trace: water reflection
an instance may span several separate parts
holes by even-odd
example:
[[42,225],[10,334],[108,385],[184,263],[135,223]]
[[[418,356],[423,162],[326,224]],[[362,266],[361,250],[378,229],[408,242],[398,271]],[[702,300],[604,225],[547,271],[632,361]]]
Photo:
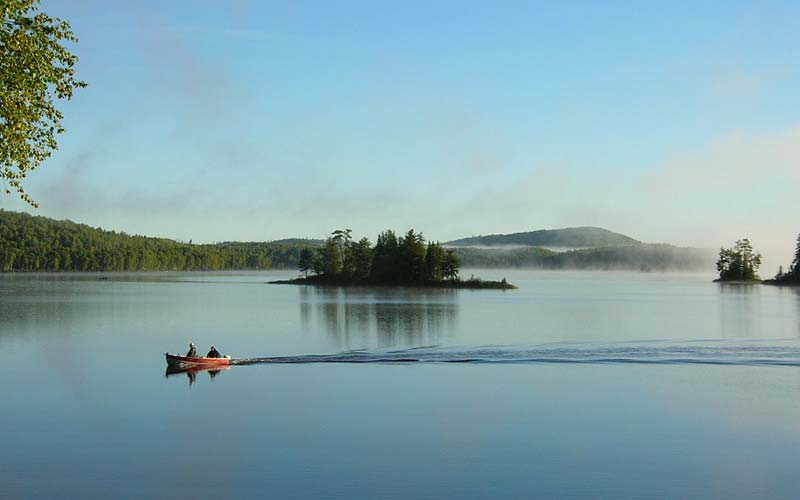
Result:
[[[789,318],[789,322],[796,324],[796,337],[800,339],[800,286],[778,286],[779,294],[781,298],[785,297],[794,299],[794,311],[790,312],[785,312],[784,315]],[[781,310],[785,303],[791,303],[791,301],[781,301]],[[793,317],[795,321],[791,321]]]
[[164,376],[168,378],[171,376],[185,373],[188,378],[190,386],[196,382],[198,373],[204,371],[208,373],[210,381],[211,380],[215,379],[220,372],[230,369],[230,367],[182,367],[170,366],[168,365]]
[[458,291],[442,289],[411,289],[324,287],[300,287],[300,314],[303,327],[307,330],[319,327],[336,340],[345,349],[371,347],[414,346],[439,344],[443,336],[447,336],[455,327],[458,311]]
[[721,305],[720,309],[722,332],[724,338],[751,338],[759,336],[762,301],[760,296],[762,284],[755,284],[720,283],[719,287],[721,294]]

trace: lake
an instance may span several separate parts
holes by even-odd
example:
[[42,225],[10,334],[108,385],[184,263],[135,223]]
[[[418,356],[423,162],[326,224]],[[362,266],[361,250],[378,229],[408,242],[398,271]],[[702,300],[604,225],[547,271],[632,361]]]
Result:
[[[644,499],[651,498],[790,499],[800,492],[800,289],[714,284],[710,275],[641,273],[466,270],[487,279],[507,278],[521,288],[512,291],[312,287],[264,284],[294,276],[292,272],[0,275],[0,350],[4,354],[0,427],[5,431],[0,452],[0,498],[146,498],[493,498]],[[235,358],[276,357],[278,362],[236,366],[217,372],[167,374],[163,352],[185,352],[190,340],[203,352],[212,344]]]

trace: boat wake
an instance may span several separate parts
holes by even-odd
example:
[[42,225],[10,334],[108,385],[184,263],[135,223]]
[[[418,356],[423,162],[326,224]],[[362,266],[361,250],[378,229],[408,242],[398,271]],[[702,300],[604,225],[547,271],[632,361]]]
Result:
[[266,363],[275,364],[337,363],[439,363],[518,364],[567,363],[582,364],[686,364],[764,366],[800,366],[800,342],[787,340],[765,341],[697,341],[681,342],[651,341],[602,344],[594,343],[551,344],[537,346],[501,345],[461,348],[432,346],[395,350],[360,350],[329,354],[322,354],[234,359],[230,364],[245,365]]

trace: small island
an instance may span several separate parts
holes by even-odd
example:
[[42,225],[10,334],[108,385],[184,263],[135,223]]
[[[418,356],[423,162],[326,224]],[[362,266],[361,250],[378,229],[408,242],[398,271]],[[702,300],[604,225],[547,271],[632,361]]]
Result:
[[757,284],[787,286],[800,286],[800,235],[798,235],[793,262],[786,273],[781,265],[772,279],[762,280],[757,273],[763,257],[754,251],[747,237],[737,241],[732,248],[720,248],[719,257],[716,265],[719,277],[715,282],[730,284]]
[[720,248],[719,256],[716,266],[720,277],[714,281],[735,284],[755,284],[763,282],[757,273],[762,260],[761,254],[755,253],[749,239],[746,238],[736,241],[732,248]]
[[345,286],[360,285],[487,289],[511,289],[518,288],[505,280],[491,281],[472,277],[466,280],[459,278],[460,259],[454,252],[435,242],[426,242],[422,234],[411,229],[404,235],[399,237],[390,229],[379,234],[375,246],[366,237],[354,242],[350,229],[335,230],[319,249],[306,248],[301,252],[298,268],[305,276],[294,279],[273,281],[269,284],[292,284]]

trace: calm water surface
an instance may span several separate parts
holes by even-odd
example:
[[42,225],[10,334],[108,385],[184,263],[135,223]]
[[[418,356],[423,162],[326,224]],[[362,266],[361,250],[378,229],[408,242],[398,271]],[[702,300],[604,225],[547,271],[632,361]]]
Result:
[[[321,288],[267,285],[263,282],[290,276],[285,273],[107,275],[0,275],[0,348],[4,356],[1,398],[0,498],[66,497],[279,498],[798,498],[800,483],[800,290],[759,286],[724,286],[711,283],[709,275],[557,272],[474,271],[487,278],[507,277],[522,288],[512,291]],[[205,350],[211,343],[235,358],[286,357],[295,363],[236,366],[218,373],[165,375],[164,351],[184,351],[189,339]],[[331,353],[350,363],[309,363]]]

